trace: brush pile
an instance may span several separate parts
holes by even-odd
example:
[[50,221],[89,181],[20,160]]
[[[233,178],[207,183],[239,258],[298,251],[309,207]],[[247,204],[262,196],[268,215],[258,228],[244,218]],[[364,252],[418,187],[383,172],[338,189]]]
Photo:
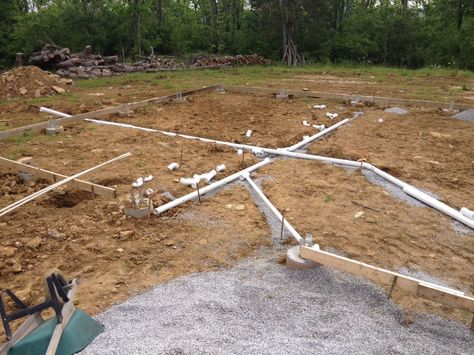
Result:
[[247,55],[225,56],[221,57],[215,56],[203,56],[194,58],[192,66],[195,67],[204,67],[223,66],[246,65],[267,65],[271,63],[271,61],[263,57],[256,54],[251,55]]

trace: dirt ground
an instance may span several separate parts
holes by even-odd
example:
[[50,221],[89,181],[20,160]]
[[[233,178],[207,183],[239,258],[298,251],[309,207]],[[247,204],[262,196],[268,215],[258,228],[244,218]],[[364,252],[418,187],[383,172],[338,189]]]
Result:
[[[80,277],[79,306],[94,315],[110,306],[158,283],[185,274],[231,266],[238,259],[250,256],[264,245],[271,245],[268,225],[244,187],[233,186],[204,201],[188,203],[161,216],[143,220],[124,218],[121,211],[134,178],[151,174],[156,177],[150,186],[160,193],[153,199],[156,206],[169,201],[161,193],[168,192],[177,198],[193,190],[176,182],[181,177],[209,171],[219,164],[226,164],[227,169],[215,178],[222,178],[258,161],[248,153],[243,163],[233,149],[142,132],[80,122],[67,127],[64,134],[56,137],[29,134],[0,141],[1,156],[13,159],[30,156],[38,167],[65,174],[73,174],[129,151],[133,156],[83,177],[96,183],[117,188],[119,198],[115,201],[66,187],[38,199],[0,220],[0,267],[1,287],[15,289],[30,302],[37,303],[42,295],[41,279],[44,272],[52,267],[59,267],[70,277]],[[302,125],[301,120],[328,126],[361,110],[365,115],[309,148],[311,153],[355,159],[364,157],[373,164],[414,185],[434,192],[453,207],[461,208],[474,198],[472,123],[450,120],[433,111],[414,112],[406,116],[392,116],[376,108],[342,107],[340,103],[328,102],[328,111],[340,113],[338,119],[331,121],[324,116],[326,111],[310,110],[314,100],[303,99],[284,101],[262,96],[212,93],[196,95],[181,104],[173,103],[139,109],[131,117],[111,116],[104,119],[236,142],[273,147],[289,146],[318,131]],[[398,201],[380,187],[370,184],[357,170],[349,174],[345,169],[311,162],[283,160],[272,164],[258,173],[275,177],[263,183],[265,191],[299,232],[313,232],[315,240],[324,247],[331,247],[353,258],[393,270],[406,269],[431,275],[454,287],[474,292],[472,266],[474,255],[472,234],[457,234],[452,227],[452,220],[429,208],[414,207]],[[52,108],[73,114],[116,104],[161,95],[161,90],[150,92],[147,88],[122,85],[110,89],[79,90],[84,100],[56,102]],[[22,102],[6,102],[2,111],[4,129],[45,120],[49,116],[36,113],[42,101],[33,105]],[[0,205],[5,206],[48,184],[44,182],[28,185],[22,184],[13,171],[2,168],[0,175]],[[467,322],[470,315],[396,294],[394,298],[409,310],[437,312]],[[183,168],[171,173],[165,168],[169,163],[179,161],[183,150]],[[351,200],[380,210],[375,212],[353,204]],[[243,136],[247,129],[255,131],[249,139]]]

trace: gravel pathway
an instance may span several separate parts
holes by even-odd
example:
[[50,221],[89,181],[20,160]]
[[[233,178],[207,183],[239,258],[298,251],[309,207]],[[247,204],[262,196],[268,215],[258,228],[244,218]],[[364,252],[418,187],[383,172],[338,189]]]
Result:
[[474,354],[474,335],[466,326],[434,316],[419,315],[414,318],[414,323],[409,326],[403,324],[403,312],[390,302],[382,289],[363,279],[322,267],[311,270],[294,271],[265,258],[245,260],[233,269],[196,274],[180,278],[158,286],[152,290],[113,307],[97,318],[105,324],[105,331],[85,350],[85,354],[345,354]]

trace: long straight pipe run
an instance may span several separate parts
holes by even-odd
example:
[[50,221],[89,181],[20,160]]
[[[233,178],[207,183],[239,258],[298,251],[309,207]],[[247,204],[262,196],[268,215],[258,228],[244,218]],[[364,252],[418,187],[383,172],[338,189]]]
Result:
[[247,172],[240,175],[249,183],[249,184],[258,195],[265,203],[281,223],[282,221],[285,227],[296,240],[298,243],[304,240],[303,238],[293,227],[286,219],[284,219],[282,214],[278,210],[271,202],[266,196],[263,192],[255,183],[251,178],[249,173]]
[[[218,181],[203,188],[198,190],[201,196],[207,193],[217,189],[225,185],[238,179],[243,175],[254,171],[270,163],[271,161],[268,157],[262,161],[247,168]],[[198,198],[198,191],[194,191],[186,195],[176,199],[164,205],[160,206],[155,209],[155,214],[158,215],[162,213],[179,205],[194,199]]]
[[75,179],[90,172],[113,162],[120,160],[132,155],[130,152],[129,152],[122,155],[103,163],[66,178],[41,190],[38,191],[8,206],[7,206],[0,210],[0,217],[1,217],[11,212],[21,206],[54,189]]
[[[180,137],[185,139],[198,140],[203,142],[229,146],[234,148],[252,151],[260,151],[269,154],[283,156],[300,159],[318,161],[326,163],[365,169],[372,171],[379,176],[401,188],[407,194],[411,196],[466,225],[474,230],[474,221],[466,217],[462,213],[435,199],[423,192],[368,163],[321,156],[290,151],[290,149],[297,149],[304,146],[325,134],[330,132],[346,122],[344,120],[313,136],[288,148],[282,149],[278,149],[264,148],[256,146],[228,142],[198,137],[163,131],[126,124],[92,119],[86,120],[96,124],[117,126],[125,128],[135,129],[150,132],[163,134],[167,136]],[[67,115],[53,110],[42,108],[44,112],[60,115]]]

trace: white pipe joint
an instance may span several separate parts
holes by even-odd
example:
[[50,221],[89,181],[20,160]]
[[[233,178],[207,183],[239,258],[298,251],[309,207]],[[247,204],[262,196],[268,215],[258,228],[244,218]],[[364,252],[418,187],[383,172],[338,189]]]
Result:
[[196,180],[193,176],[193,178],[181,178],[180,181],[181,184],[186,186],[190,186],[195,189],[200,180]]
[[215,172],[221,172],[225,170],[226,168],[225,164],[220,164],[222,165],[218,165],[215,170],[217,171]]
[[473,219],[474,221],[474,211],[472,211],[469,209],[465,207],[464,207],[462,208],[461,208],[460,212],[465,216],[470,219]]
[[171,163],[170,166],[169,164],[167,168],[171,171],[175,170],[179,168],[179,164],[175,162]]

